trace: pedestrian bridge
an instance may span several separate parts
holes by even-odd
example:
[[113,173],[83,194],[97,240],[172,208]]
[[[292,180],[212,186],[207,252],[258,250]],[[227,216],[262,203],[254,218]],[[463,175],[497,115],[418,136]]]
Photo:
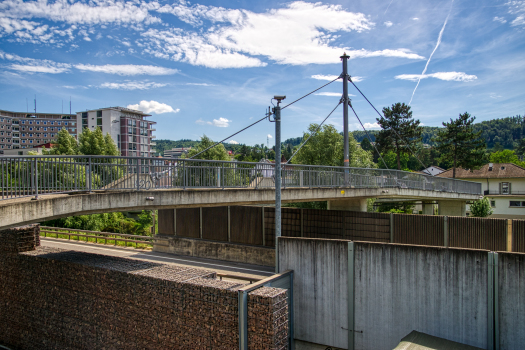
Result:
[[[0,230],[7,228],[68,216],[116,211],[129,211],[145,209],[167,209],[171,208],[234,205],[272,204],[275,199],[274,171],[275,165],[271,163],[256,163],[128,157],[86,156],[21,156],[17,157],[0,157]],[[327,201],[332,205],[332,209],[347,207],[351,210],[362,210],[366,198],[400,198],[464,203],[479,198],[482,184],[393,170],[295,165],[282,164],[282,202]]]

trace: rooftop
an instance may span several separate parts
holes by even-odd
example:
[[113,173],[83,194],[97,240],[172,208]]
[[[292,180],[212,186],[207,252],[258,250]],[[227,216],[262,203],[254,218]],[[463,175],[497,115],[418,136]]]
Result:
[[110,109],[124,112],[138,114],[144,116],[151,116],[151,115],[138,110],[131,109],[123,107],[116,106],[114,107],[110,107],[100,108],[89,110],[78,112],[76,113],[89,112],[101,110],[106,110]]
[[[469,179],[492,178],[525,178],[525,169],[521,167],[511,163],[490,163],[486,164],[477,170],[472,170],[460,168],[456,168],[456,178],[461,179]],[[436,176],[440,177],[452,178],[453,174],[453,170],[452,168]]]

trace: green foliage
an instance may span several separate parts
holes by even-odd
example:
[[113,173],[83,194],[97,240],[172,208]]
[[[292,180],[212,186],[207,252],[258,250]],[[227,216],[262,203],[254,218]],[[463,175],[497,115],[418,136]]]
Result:
[[474,132],[473,127],[473,123],[476,117],[472,117],[466,111],[464,114],[460,114],[458,118],[454,120],[450,119],[450,122],[443,122],[444,129],[440,130],[437,136],[434,140],[436,143],[436,148],[441,154],[441,159],[451,162],[453,167],[453,176],[455,179],[455,172],[457,167],[468,169],[476,169],[482,166],[485,162],[485,143],[481,136],[481,131]]
[[378,212],[389,213],[397,213],[412,214],[415,206],[415,202],[398,202],[394,203],[384,202],[376,203],[378,202],[375,203]]
[[473,202],[470,206],[470,209],[472,216],[477,217],[486,217],[490,216],[493,212],[492,207],[491,209],[490,201],[488,197],[483,197],[483,198]]
[[[218,145],[202,153],[193,159],[219,160],[227,161],[231,159],[230,158],[223,144],[218,144]],[[188,159],[195,155],[206,149],[214,144],[212,140],[205,135],[201,136],[201,141],[197,147],[191,149],[188,154]]]
[[[323,125],[315,134],[318,124],[310,124],[307,133],[304,133],[303,142],[308,138],[310,134],[315,133],[290,162],[297,164],[339,166],[343,166],[343,153],[344,149],[343,144],[343,136],[339,134],[333,125]],[[349,161],[351,167],[375,168],[377,166],[373,161],[372,153],[361,148],[351,133],[349,136],[349,153],[350,157]]]
[[517,146],[515,150],[517,155],[525,155],[525,138],[523,138],[518,141]]
[[47,226],[67,228],[94,231],[110,232],[127,234],[144,235],[149,235],[152,222],[152,216],[150,211],[142,211],[137,220],[131,218],[127,218],[123,213],[117,212],[98,214],[85,215],[75,216],[47,221],[42,223],[43,226]]
[[419,120],[414,120],[409,106],[402,103],[397,103],[389,107],[383,108],[384,117],[376,119],[381,127],[381,131],[376,136],[376,140],[379,150],[384,153],[392,151],[396,154],[397,169],[401,171],[401,155],[404,153],[409,153],[411,149],[415,151],[417,143],[421,141],[422,128]]
[[[390,169],[394,169],[398,168],[398,161],[396,153],[391,150],[387,153],[382,155],[383,158],[389,170]],[[406,153],[401,153],[400,158],[400,163],[401,169],[398,170],[410,171],[408,164],[411,157]],[[381,160],[378,164],[380,168],[385,168],[384,164]]]
[[360,143],[362,149],[366,151],[374,151],[374,149],[368,137],[365,137]]
[[489,158],[490,162],[497,163],[510,163],[517,164],[521,163],[518,158],[514,151],[508,150],[503,150],[501,151],[492,153]]
[[58,155],[75,155],[79,154],[78,143],[74,136],[70,135],[66,128],[62,128],[59,132],[56,141],[53,146],[48,152],[43,150],[43,154]]
[[99,155],[118,156],[119,154],[118,149],[111,136],[107,133],[105,137],[104,136],[101,129],[98,127],[92,132],[86,127],[79,136],[79,150],[80,154],[87,155]]
[[320,201],[318,202],[299,202],[283,204],[283,207],[292,207],[306,209],[315,209],[326,210],[327,208],[327,202],[325,201]]

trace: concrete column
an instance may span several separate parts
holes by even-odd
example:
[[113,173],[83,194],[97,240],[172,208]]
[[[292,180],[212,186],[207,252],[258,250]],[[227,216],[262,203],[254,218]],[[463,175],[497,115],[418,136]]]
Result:
[[330,200],[327,203],[327,210],[339,210],[352,211],[367,212],[367,198],[350,198],[352,199]]
[[447,200],[439,200],[438,203],[438,213],[439,215],[450,216],[466,216],[466,201],[462,201],[458,200],[459,201]]
[[422,202],[422,214],[425,215],[434,215],[434,205],[431,203],[433,202]]

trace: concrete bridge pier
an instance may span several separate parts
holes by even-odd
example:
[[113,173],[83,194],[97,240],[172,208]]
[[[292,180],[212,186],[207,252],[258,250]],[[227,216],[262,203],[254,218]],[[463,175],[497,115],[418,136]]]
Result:
[[433,202],[427,202],[423,201],[422,204],[422,214],[425,215],[434,215],[434,206]]
[[438,200],[438,215],[449,216],[466,216],[466,201],[452,200]]
[[327,201],[327,210],[339,210],[350,211],[367,212],[367,198],[348,198],[350,199],[330,200]]

